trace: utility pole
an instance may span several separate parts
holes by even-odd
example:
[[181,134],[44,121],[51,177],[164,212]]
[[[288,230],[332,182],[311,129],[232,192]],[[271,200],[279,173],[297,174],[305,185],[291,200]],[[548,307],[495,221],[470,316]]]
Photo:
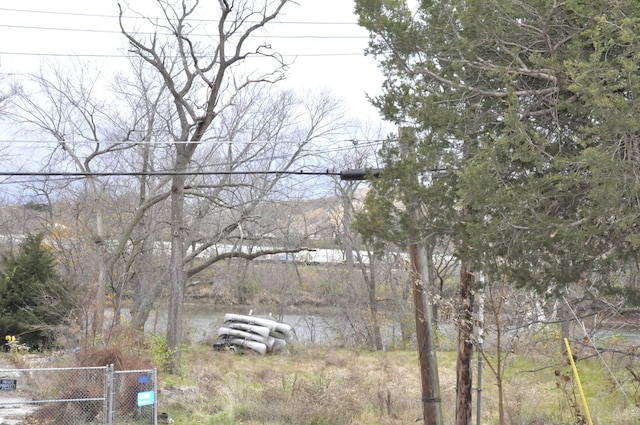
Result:
[[[425,425],[443,425],[442,406],[440,391],[439,378],[433,328],[432,306],[428,296],[428,286],[430,273],[429,266],[430,262],[425,260],[425,249],[420,241],[413,239],[408,243],[411,277],[411,284],[413,296],[417,346],[419,357],[419,365],[421,380],[423,419]],[[378,177],[383,170],[379,169],[352,169],[340,173],[340,178],[347,181],[367,179],[369,176]],[[401,128],[399,132],[400,144],[406,157],[410,159],[414,155],[412,151],[415,146],[415,134],[412,129]],[[421,201],[413,199],[406,207],[414,222],[417,222],[420,215]]]
[[[433,328],[432,306],[428,294],[430,270],[429,271],[430,261],[425,261],[425,252],[422,241],[411,240],[408,247],[412,274],[412,288],[414,304],[414,310],[421,379],[423,415],[425,425],[443,425],[438,369]],[[416,136],[413,128],[399,128],[399,135],[400,148],[406,160],[410,162],[415,161]],[[422,201],[414,198],[406,205],[407,211],[410,215],[414,224],[420,222]]]
[[[463,235],[463,241],[459,248],[460,258],[460,282],[457,311],[458,339],[458,351],[456,371],[457,376],[456,383],[456,425],[470,425],[472,416],[472,378],[473,334],[474,326],[473,319],[475,282],[474,265],[470,259],[471,249],[464,241],[467,235]],[[467,139],[463,141],[462,152],[464,162],[469,160],[471,149],[475,146],[477,135],[469,134]],[[462,199],[461,219],[463,223],[472,212],[472,205],[468,200]]]
[[472,401],[472,375],[471,364],[473,352],[473,344],[472,340],[473,326],[473,310],[474,298],[473,294],[474,278],[471,263],[464,257],[461,261],[459,302],[458,311],[458,346],[456,392],[456,425],[467,425],[471,423]]
[[428,293],[425,287],[425,276],[428,276],[428,270],[424,260],[424,250],[420,243],[410,243],[408,248],[411,265],[411,274],[416,331],[421,379],[422,400],[424,425],[443,425],[439,380],[433,330],[432,307],[427,297]]
[[484,274],[480,272],[478,276],[479,286],[478,290],[479,296],[477,308],[478,308],[477,321],[477,342],[478,346],[477,351],[477,372],[476,383],[477,381],[476,390],[476,424],[481,425],[482,386],[483,357],[484,341],[484,306],[485,302],[484,283]]

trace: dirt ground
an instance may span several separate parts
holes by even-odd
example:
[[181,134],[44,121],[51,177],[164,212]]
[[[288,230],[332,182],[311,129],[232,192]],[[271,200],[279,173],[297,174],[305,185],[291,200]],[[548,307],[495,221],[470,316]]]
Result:
[[[5,425],[16,425],[22,423],[23,419],[34,410],[36,406],[26,403],[27,399],[21,396],[19,389],[19,381],[17,390],[8,390],[0,389],[0,424]],[[0,379],[17,379],[19,375],[11,371],[16,368],[7,360],[5,353],[0,353]]]

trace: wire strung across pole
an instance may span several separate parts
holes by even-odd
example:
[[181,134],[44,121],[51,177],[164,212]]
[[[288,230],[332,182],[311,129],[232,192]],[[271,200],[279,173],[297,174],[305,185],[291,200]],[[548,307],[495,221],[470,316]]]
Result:
[[0,176],[15,177],[94,177],[117,176],[192,176],[231,175],[291,175],[314,176],[342,176],[345,172],[329,171],[309,171],[299,170],[297,171],[197,171],[179,172],[171,171],[149,172],[84,172],[80,171],[76,172],[39,172],[17,171],[0,171]]

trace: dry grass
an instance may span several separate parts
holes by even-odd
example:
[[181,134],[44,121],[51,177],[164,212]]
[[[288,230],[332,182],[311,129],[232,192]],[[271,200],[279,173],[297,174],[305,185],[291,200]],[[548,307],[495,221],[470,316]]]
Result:
[[[420,416],[419,380],[416,374],[415,354],[406,352],[384,353],[364,353],[352,350],[319,348],[295,350],[289,356],[266,356],[213,352],[206,347],[199,346],[188,354],[189,368],[184,382],[166,384],[166,389],[160,393],[160,403],[164,403],[173,416],[182,417],[182,423],[193,423],[187,420],[209,420],[199,423],[288,424],[356,424],[360,423],[401,424],[410,423]],[[181,412],[189,410],[189,415],[183,416]]]
[[[279,424],[312,425],[394,425],[420,423],[421,399],[417,352],[411,351],[374,352],[354,349],[291,345],[290,355],[270,355],[264,356],[213,351],[209,344],[191,346],[184,354],[184,376],[160,374],[159,411],[168,413],[179,424],[230,425],[274,425]],[[505,377],[505,411],[508,425],[577,425],[576,414],[582,407],[570,370],[555,343],[549,350],[510,355]],[[636,358],[612,353],[605,355],[606,366],[598,359],[578,350],[578,367],[595,425],[629,425],[638,423],[640,398],[640,380],[635,380],[629,371],[639,369]],[[456,352],[440,351],[438,355],[439,375],[445,425],[452,425],[455,411]],[[102,350],[83,357],[86,364],[121,363],[122,367],[142,365],[144,345],[129,338],[137,344],[126,349],[127,356],[118,350]],[[498,424],[498,405],[495,378],[485,364],[482,397],[482,425]],[[24,355],[21,360],[27,364],[30,355]],[[612,381],[612,371],[619,381]]]
[[[187,365],[185,378],[163,377],[161,385],[162,389],[159,396],[160,410],[169,412],[178,424],[268,425],[283,424],[308,425],[394,425],[415,423],[421,416],[419,372],[416,353],[411,351],[377,352],[316,347],[294,349],[289,356],[264,356],[212,351],[208,346],[196,346],[185,357]],[[507,374],[505,402],[509,425],[562,425],[576,424],[575,413],[567,396],[574,395],[574,389],[564,390],[557,386],[553,368],[533,372],[522,372],[543,359],[519,360]],[[595,424],[636,424],[638,411],[634,406],[626,405],[614,389],[605,389],[606,394],[590,397]],[[438,357],[443,413],[447,425],[452,424],[455,407],[455,352],[439,352]],[[497,424],[497,399],[494,380],[489,371],[485,370],[482,411],[483,424]],[[591,394],[597,386],[607,380],[607,374],[596,360],[580,363],[585,369],[586,391]]]

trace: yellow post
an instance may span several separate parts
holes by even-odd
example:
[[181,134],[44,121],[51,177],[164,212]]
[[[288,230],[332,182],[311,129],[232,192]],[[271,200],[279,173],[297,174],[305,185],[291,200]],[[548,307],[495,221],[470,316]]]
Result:
[[578,388],[582,401],[587,419],[589,425],[593,425],[586,399],[583,390],[577,369],[574,360],[570,347],[570,345],[567,338],[564,338],[566,348],[570,363],[572,367],[575,378]]

